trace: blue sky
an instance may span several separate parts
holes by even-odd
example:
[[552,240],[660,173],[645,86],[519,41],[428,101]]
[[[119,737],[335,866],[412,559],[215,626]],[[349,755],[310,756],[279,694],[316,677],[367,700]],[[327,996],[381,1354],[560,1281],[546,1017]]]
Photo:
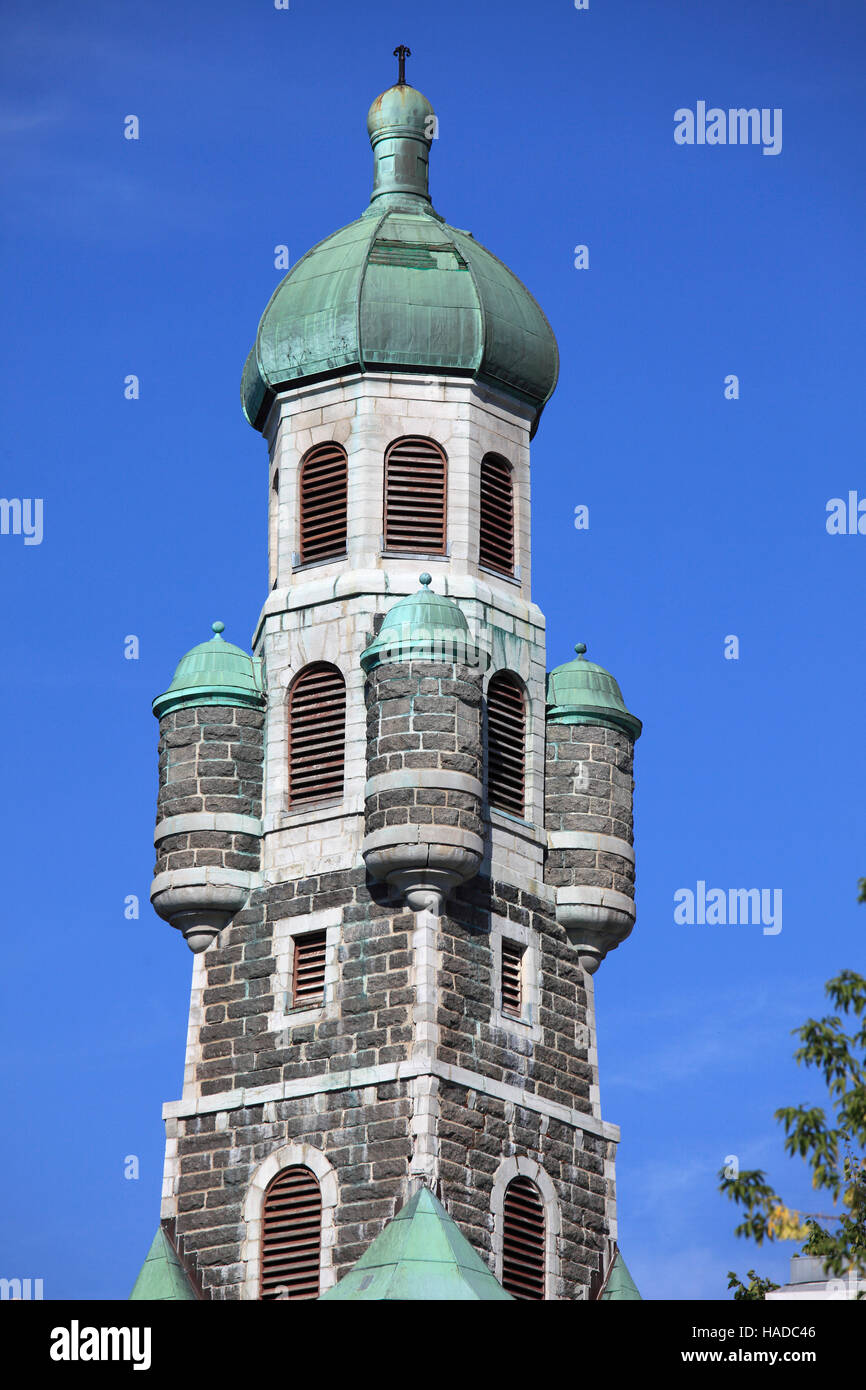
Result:
[[[732,0],[724,6],[604,0],[433,6],[298,0],[280,12],[265,0],[6,8],[0,25],[2,228],[6,272],[1,495],[44,499],[43,543],[0,535],[4,755],[3,1201],[0,1275],[44,1278],[46,1297],[125,1298],[157,1227],[163,1143],[160,1104],[181,1094],[191,954],[148,907],[158,734],[148,704],[215,617],[245,645],[266,592],[266,448],[240,415],[238,379],[261,312],[278,279],[273,247],[287,243],[292,259],[364,210],[372,181],[365,110],[393,79],[395,43],[412,46],[407,76],[432,100],[441,122],[430,165],[435,206],[512,266],[544,306],[560,342],[561,378],[533,446],[534,597],[548,615],[549,665],[567,660],[577,639],[614,674],[646,729],[636,752],[637,928],[596,977],[603,1110],[624,1132],[618,1167],[621,1247],[645,1298],[724,1298],[728,1268],[784,1274],[791,1246],[761,1253],[732,1236],[736,1213],[715,1189],[726,1155],[767,1170],[795,1205],[815,1206],[803,1165],[784,1160],[775,1107],[821,1097],[821,1087],[793,1064],[791,1029],[823,1008],[823,981],[845,967],[866,972],[863,828],[863,536],[828,536],[826,502],[866,488],[862,446],[865,13],[857,0]],[[674,111],[697,105],[783,109],[783,151],[674,143]],[[673,894],[696,884],[783,890],[783,930],[675,924]],[[140,895],[141,920],[124,920],[126,895]],[[127,114],[140,117],[140,140],[122,138]],[[140,400],[123,399],[127,374],[141,378]],[[140,660],[123,659],[126,635],[139,636]],[[728,634],[740,637],[739,660],[723,659]],[[589,530],[574,529],[576,505],[589,506]],[[573,268],[577,244],[589,246],[589,269]],[[140,1158],[139,1180],[123,1178],[128,1154]],[[740,399],[724,399],[728,374],[739,376]]]

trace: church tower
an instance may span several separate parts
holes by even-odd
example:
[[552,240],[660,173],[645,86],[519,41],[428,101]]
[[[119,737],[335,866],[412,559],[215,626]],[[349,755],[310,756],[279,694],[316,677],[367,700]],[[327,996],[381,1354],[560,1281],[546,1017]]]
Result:
[[530,443],[558,376],[557,344],[542,310],[519,280],[468,232],[449,225],[430,203],[427,166],[437,120],[429,101],[405,82],[403,49],[398,82],[372,103],[367,124],[374,155],[373,197],[361,216],[314,247],[290,271],[267,304],[242,376],[242,408],[269,449],[269,589],[248,654],[216,632],[182,659],[169,689],[153,703],[160,730],[160,784],[152,903],[195,952],[183,1097],[165,1106],[167,1138],[162,1225],[133,1296],[292,1300],[318,1297],[592,1299],[626,1283],[616,1252],[614,1153],[619,1131],[601,1117],[591,974],[633,926],[632,754],[641,723],[627,711],[614,678],[583,655],[547,675],[544,617],[531,598]]

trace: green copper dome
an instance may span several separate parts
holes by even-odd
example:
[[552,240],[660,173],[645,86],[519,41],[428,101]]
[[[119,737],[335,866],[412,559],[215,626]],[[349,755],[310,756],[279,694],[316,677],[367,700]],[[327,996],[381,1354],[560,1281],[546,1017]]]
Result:
[[399,370],[464,374],[502,389],[533,409],[532,433],[557,381],[558,357],[555,337],[539,305],[516,276],[467,232],[448,225],[431,205],[427,179],[429,150],[436,131],[436,117],[426,97],[403,82],[385,91],[371,106],[367,123],[376,164],[371,204],[361,217],[322,241],[297,262],[277,288],[265,310],[242,376],[241,397],[249,423],[261,429],[277,391],[300,383],[340,375],[348,371]]
[[223,623],[217,621],[211,626],[215,634],[211,640],[193,647],[179,662],[169,689],[153,700],[153,711],[158,720],[165,714],[181,708],[214,705],[261,707],[264,703],[258,662],[247,653],[222,639]]
[[547,721],[551,723],[604,725],[624,730],[635,741],[642,731],[642,722],[627,710],[617,682],[611,674],[596,664],[585,660],[586,645],[579,643],[576,647],[577,659],[559,666],[549,673],[547,680]]
[[431,576],[424,572],[420,577],[421,588],[415,593],[401,599],[387,613],[377,636],[361,656],[361,667],[368,672],[388,662],[406,662],[414,660],[430,660],[486,668],[490,656],[471,637],[465,616],[454,601],[430,591]]

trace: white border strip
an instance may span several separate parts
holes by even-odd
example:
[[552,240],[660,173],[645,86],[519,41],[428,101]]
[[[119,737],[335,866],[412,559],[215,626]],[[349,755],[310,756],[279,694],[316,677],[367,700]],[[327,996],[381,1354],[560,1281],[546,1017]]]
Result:
[[592,1115],[480,1075],[463,1068],[432,1059],[419,1058],[308,1078],[303,1078],[257,1087],[236,1089],[194,1099],[165,1102],[162,1115],[165,1120],[253,1106],[314,1094],[379,1085],[426,1075],[500,1099],[558,1120],[583,1131],[617,1143],[620,1137],[619,1126],[598,1119]]

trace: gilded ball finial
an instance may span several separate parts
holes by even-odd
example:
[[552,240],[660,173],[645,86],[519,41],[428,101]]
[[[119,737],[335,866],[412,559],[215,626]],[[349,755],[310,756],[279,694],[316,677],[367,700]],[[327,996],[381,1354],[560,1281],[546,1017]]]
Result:
[[216,635],[220,635],[224,630],[225,626],[223,622],[219,621],[212,622],[212,630]]
[[431,584],[432,580],[432,576],[426,572],[420,573],[419,580],[420,584],[425,588]]
[[587,648],[585,643],[579,642],[575,647],[575,651],[579,658],[583,657],[586,652]]

